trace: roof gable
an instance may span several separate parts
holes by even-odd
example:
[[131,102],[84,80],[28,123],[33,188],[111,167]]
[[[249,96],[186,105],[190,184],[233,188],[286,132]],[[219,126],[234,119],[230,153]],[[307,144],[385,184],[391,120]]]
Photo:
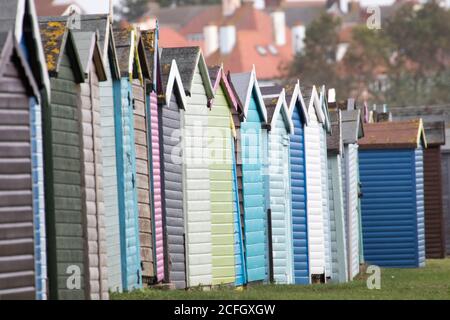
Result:
[[[127,77],[131,79],[138,78],[143,84],[144,78],[143,69],[147,67],[144,60],[144,62],[140,60],[141,56],[139,55],[138,48],[138,39],[139,39],[134,28],[125,28],[121,29],[114,30],[114,40],[116,47],[116,52],[120,71],[121,77]],[[144,68],[142,67],[142,63],[144,63]]]
[[141,35],[147,61],[149,70],[149,78],[154,90],[157,91],[157,84],[158,80],[157,73],[159,60],[158,57],[158,33],[159,33],[157,28],[149,30],[141,31]]
[[322,108],[316,87],[314,85],[311,90],[310,101],[309,99],[308,110],[308,114],[310,114],[310,112],[314,112],[316,116],[318,121],[323,124],[325,121],[325,116],[323,112]]
[[216,93],[220,85],[228,101],[228,102],[235,111],[238,111],[238,99],[233,89],[232,88],[230,83],[224,71],[222,66],[208,67],[209,74],[213,88],[214,92]]
[[179,69],[185,92],[187,96],[191,96],[191,92],[195,69],[198,65],[208,99],[209,100],[214,99],[214,93],[209,76],[208,69],[202,53],[199,47],[176,47],[174,48],[162,48],[161,63],[166,65],[170,61],[175,60]]
[[[83,14],[79,16],[81,20],[81,29],[76,31],[87,32],[89,31],[95,33],[97,36],[98,45],[100,49],[101,55],[104,62],[109,59],[112,77],[116,79],[120,78],[120,72],[116,52],[112,24],[109,14]],[[67,22],[70,18],[70,16],[54,16],[50,17],[46,17],[47,21]]]
[[275,96],[275,95],[264,96],[264,99],[267,110],[268,118],[268,122],[272,128],[274,128],[279,117],[281,116],[288,132],[290,134],[294,133],[294,128],[290,113],[287,104],[285,97],[285,89],[283,88],[279,94]]
[[345,144],[350,144],[357,143],[358,139],[361,139],[364,135],[362,120],[361,115],[361,109],[356,109],[352,110],[341,110],[342,118],[342,122],[343,140]]
[[331,131],[330,117],[329,113],[327,99],[325,92],[325,87],[324,84],[321,88],[319,97],[319,101],[323,114],[324,118],[324,122],[323,123],[325,128],[328,133],[331,133]]
[[257,103],[259,107],[263,117],[263,121],[267,123],[268,119],[267,116],[267,112],[261,92],[257,81],[255,68],[253,67],[252,71],[245,73],[231,74],[231,78],[235,89],[243,107],[244,121],[247,116],[251,99],[254,91],[256,93],[256,97]]
[[40,19],[39,25],[40,27],[42,41],[46,58],[47,68],[50,76],[56,77],[58,74],[61,61],[62,58],[65,53],[70,56],[72,65],[77,82],[84,82],[84,73],[82,64],[81,64],[74,38],[72,33],[66,26],[64,22],[47,21],[45,18]]
[[33,95],[36,99],[36,100],[40,101],[40,96],[38,88],[28,63],[25,58],[19,45],[11,32],[6,33],[2,32],[0,34],[0,78],[3,74],[5,68],[12,59],[15,64],[21,71],[21,76],[30,95]]
[[286,99],[288,106],[291,119],[295,108],[298,108],[299,113],[304,119],[306,125],[308,125],[310,120],[306,105],[302,94],[299,79],[294,86],[288,84],[285,88],[286,92]]
[[100,49],[98,45],[97,39],[97,35],[92,32],[82,32],[78,31],[73,33],[77,46],[78,52],[83,69],[86,77],[87,77],[91,66],[93,62],[100,81],[106,81],[106,74],[104,65]]
[[120,78],[120,74],[118,62],[115,47],[114,37],[111,19],[109,14],[85,14],[81,15],[80,14],[82,31],[88,31],[95,32],[97,36],[98,45],[100,49],[102,58],[104,63],[108,58],[109,60],[112,77],[116,79]]
[[371,123],[365,124],[365,134],[363,138],[358,141],[359,145],[361,149],[381,149],[404,148],[410,148],[414,149],[420,146],[427,147],[427,143],[424,130],[422,119],[413,119],[415,120],[386,122]]
[[7,32],[12,31],[17,43],[21,43],[22,40],[26,41],[28,49],[33,57],[33,61],[38,61],[38,63],[29,63],[29,67],[35,79],[37,84],[40,89],[45,89],[46,95],[46,99],[49,100],[50,96],[50,82],[48,72],[46,68],[46,63],[39,29],[39,25],[34,0],[19,0],[15,1],[7,0],[0,0],[0,31]]
[[172,93],[177,93],[179,108],[184,109],[187,105],[185,92],[183,88],[183,85],[177,64],[175,60],[172,60],[170,64],[166,64],[162,65],[161,70],[162,85],[165,99],[165,104],[168,105],[170,104]]

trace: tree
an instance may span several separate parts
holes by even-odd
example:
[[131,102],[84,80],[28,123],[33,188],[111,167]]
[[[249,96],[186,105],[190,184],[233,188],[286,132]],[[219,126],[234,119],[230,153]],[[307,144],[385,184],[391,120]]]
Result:
[[336,52],[340,25],[339,21],[326,14],[307,26],[304,52],[296,56],[293,61],[286,70],[290,77],[299,78],[303,83],[322,84],[336,88],[338,95],[342,98],[352,97],[367,100],[371,103],[394,105],[413,105],[446,103],[450,102],[450,12],[432,1],[418,8],[408,2],[384,23],[382,30],[370,30],[364,25],[353,27],[350,42],[344,58],[340,61],[335,61],[332,54]]
[[337,85],[336,59],[336,54],[338,43],[338,31],[341,24],[341,20],[323,12],[319,18],[311,23],[306,30],[305,35],[305,49],[294,57],[292,64],[287,67],[286,71],[289,78],[300,79],[303,84],[311,85],[313,84],[320,85],[325,84],[333,86]]
[[380,30],[371,30],[362,25],[353,28],[352,31],[351,41],[346,53],[342,61],[338,67],[340,81],[345,84],[340,87],[349,95],[357,99],[367,99],[369,96],[376,100],[382,100],[386,97],[384,95],[385,75],[389,72],[390,66],[390,58],[392,54],[393,46],[386,34]]
[[114,10],[120,17],[120,18],[125,20],[129,22],[135,22],[145,14],[147,13],[148,9],[149,0],[121,0],[119,5],[114,8]]
[[386,34],[394,45],[395,60],[389,72],[390,89],[388,93],[389,99],[394,103],[399,105],[408,104],[441,103],[450,101],[449,79],[450,75],[450,11],[441,8],[435,1],[424,4],[418,11],[411,5],[404,5],[386,24]]

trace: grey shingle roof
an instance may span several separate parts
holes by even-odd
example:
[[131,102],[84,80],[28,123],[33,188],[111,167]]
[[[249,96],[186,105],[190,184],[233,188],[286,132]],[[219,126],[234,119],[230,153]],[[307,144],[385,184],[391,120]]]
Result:
[[244,73],[239,73],[231,74],[231,78],[233,85],[233,86],[240,101],[243,106],[245,105],[248,88],[250,84],[251,74],[251,72],[246,72]]
[[[85,15],[80,15],[81,29],[78,31],[83,31],[98,32],[98,39],[100,47],[104,48],[106,36],[108,25],[108,14],[87,14]],[[69,16],[48,16],[46,17],[40,17],[39,20],[43,19],[46,21],[67,22]]]
[[18,3],[17,1],[5,0],[0,0],[0,32],[3,32],[14,31],[15,27],[15,23],[17,15]]
[[161,64],[170,64],[172,60],[176,61],[181,77],[182,82],[185,90],[188,95],[190,94],[191,90],[192,82],[196,66],[199,60],[200,52],[200,47],[177,47],[175,48],[163,48],[161,55]]
[[221,67],[219,66],[210,66],[209,68],[208,66],[208,71],[211,82],[213,85],[213,87],[215,83],[218,75],[218,73]]
[[131,52],[131,31],[127,29],[119,29],[114,31],[114,37],[116,48],[116,53],[119,65],[120,72],[123,77],[127,77],[129,74],[129,60]]
[[144,48],[146,59],[148,66],[149,74],[149,78],[152,83],[156,79],[153,79],[154,69],[155,68],[154,63],[155,55],[157,50],[156,49],[157,45],[156,32],[155,28],[151,30],[149,30],[141,31],[141,37]]

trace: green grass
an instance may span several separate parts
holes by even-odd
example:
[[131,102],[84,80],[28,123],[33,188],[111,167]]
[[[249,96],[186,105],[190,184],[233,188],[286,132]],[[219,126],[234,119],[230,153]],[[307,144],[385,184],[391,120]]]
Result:
[[445,299],[450,300],[450,259],[443,260],[427,260],[426,267],[419,269],[381,269],[381,290],[369,290],[366,285],[367,274],[363,273],[350,283],[342,284],[317,284],[306,286],[282,285],[254,285],[240,291],[230,288],[218,288],[211,291],[203,291],[195,288],[187,291],[179,290],[144,289],[122,294],[115,293],[111,294],[111,298],[116,300],[127,299],[137,300],[148,299],[174,299],[179,300],[198,299],[243,300],[247,299],[264,300],[273,300],[280,299],[285,300],[308,299],[312,300],[327,299]]

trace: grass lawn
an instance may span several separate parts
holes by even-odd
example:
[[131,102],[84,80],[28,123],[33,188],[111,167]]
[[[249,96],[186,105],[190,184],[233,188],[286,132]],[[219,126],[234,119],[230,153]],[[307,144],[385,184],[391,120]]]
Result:
[[306,286],[282,285],[254,285],[242,290],[238,290],[231,288],[218,288],[211,291],[202,291],[196,288],[187,291],[179,290],[144,289],[122,294],[115,293],[111,294],[111,298],[116,300],[125,299],[139,300],[144,299],[177,299],[181,300],[196,299],[219,299],[242,300],[246,299],[265,300],[273,300],[280,299],[284,300],[305,299],[315,300],[322,299],[445,299],[450,300],[450,258],[443,260],[427,260],[425,268],[417,269],[381,269],[381,290],[368,290],[366,284],[367,274],[362,274],[353,281],[345,284],[317,284]]

